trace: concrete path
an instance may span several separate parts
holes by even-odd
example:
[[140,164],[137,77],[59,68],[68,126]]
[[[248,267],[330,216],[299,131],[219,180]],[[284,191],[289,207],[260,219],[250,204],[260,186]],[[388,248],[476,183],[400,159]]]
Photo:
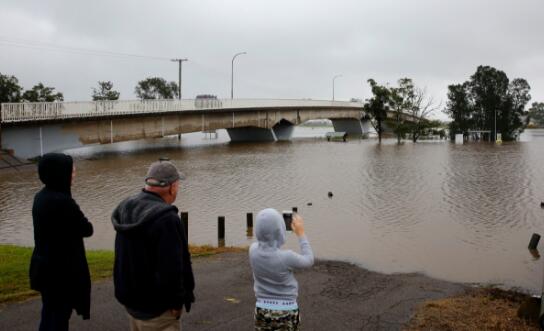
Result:
[[[300,284],[299,303],[301,310],[301,329],[306,330],[399,330],[411,317],[416,306],[425,300],[451,296],[464,290],[466,286],[433,279],[417,274],[386,275],[368,271],[347,263],[328,261],[318,261],[314,267],[308,270],[297,272],[296,276]],[[252,330],[254,304],[253,281],[246,253],[230,253],[204,258],[194,259],[193,264],[197,286],[195,293],[197,300],[189,314],[184,314],[182,318],[184,330]],[[126,314],[122,306],[118,304],[113,295],[113,285],[110,280],[93,284],[91,321],[82,321],[80,317],[73,315],[71,319],[71,330],[128,330]],[[41,302],[38,298],[26,302],[9,305],[0,312],[0,330],[38,330]]]

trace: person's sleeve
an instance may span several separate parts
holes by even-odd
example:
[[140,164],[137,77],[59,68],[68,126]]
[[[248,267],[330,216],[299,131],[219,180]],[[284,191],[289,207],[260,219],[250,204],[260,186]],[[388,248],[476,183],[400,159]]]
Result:
[[290,268],[306,268],[311,267],[314,263],[314,257],[312,249],[308,240],[306,236],[299,237],[299,242],[301,253],[299,254],[293,251],[289,250],[283,252],[282,260],[285,265]]
[[75,201],[76,200],[71,199],[71,218],[70,222],[74,222],[75,232],[82,237],[89,237],[93,235],[94,230],[92,225],[85,216],[81,210],[79,206]]
[[157,264],[157,274],[162,296],[165,300],[167,305],[172,309],[178,309],[182,307],[185,302],[186,291],[183,285],[184,265],[182,248],[184,247],[183,236],[180,219],[173,215],[159,220],[160,224],[158,229],[156,258]]

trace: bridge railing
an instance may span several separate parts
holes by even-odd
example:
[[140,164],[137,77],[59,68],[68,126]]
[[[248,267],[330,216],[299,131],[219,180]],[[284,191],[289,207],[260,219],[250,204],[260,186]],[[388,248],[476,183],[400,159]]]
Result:
[[1,122],[10,122],[33,121],[111,116],[137,114],[185,111],[224,109],[242,110],[249,108],[277,108],[308,107],[361,107],[361,103],[340,101],[296,99],[197,99],[187,99],[183,100],[125,100],[82,102],[48,102],[2,103],[1,108]]

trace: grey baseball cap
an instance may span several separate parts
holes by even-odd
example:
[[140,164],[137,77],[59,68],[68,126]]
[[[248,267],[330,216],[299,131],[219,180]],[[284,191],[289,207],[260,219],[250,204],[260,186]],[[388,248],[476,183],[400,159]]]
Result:
[[184,174],[178,171],[178,170],[172,162],[164,160],[160,160],[151,164],[148,171],[145,179],[145,183],[150,186],[166,187],[167,186],[178,180],[182,180],[186,178]]

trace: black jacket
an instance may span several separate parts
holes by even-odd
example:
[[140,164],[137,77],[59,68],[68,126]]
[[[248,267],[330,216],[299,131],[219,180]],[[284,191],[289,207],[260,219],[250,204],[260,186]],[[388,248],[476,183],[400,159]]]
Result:
[[83,238],[91,236],[93,232],[93,226],[86,218],[75,201],[72,199],[70,190],[73,162],[71,157],[63,154],[55,154],[51,153],[43,156],[38,165],[39,177],[46,186],[35,195],[32,212],[33,218],[35,247],[32,255],[29,272],[31,288],[40,292],[52,301],[68,303],[85,319],[90,318],[90,299],[91,285],[89,271],[85,253]]
[[114,277],[115,295],[119,302],[130,310],[158,316],[168,309],[179,309],[185,306],[187,313],[193,301],[194,280],[187,240],[176,207],[168,204],[157,194],[143,190],[142,192],[123,201],[114,211],[112,215],[112,222],[116,231]]

